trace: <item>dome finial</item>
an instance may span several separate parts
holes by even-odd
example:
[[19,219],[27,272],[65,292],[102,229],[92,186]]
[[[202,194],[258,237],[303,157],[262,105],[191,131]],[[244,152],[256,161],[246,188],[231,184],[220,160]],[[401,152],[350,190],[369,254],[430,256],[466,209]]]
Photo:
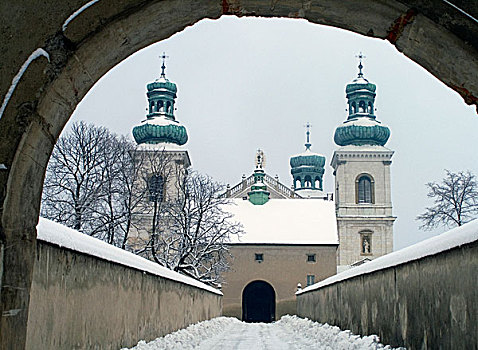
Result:
[[306,142],[305,144],[306,150],[310,150],[311,145],[310,140],[310,129],[312,126],[308,121],[307,124],[305,126],[307,130],[306,133]]
[[167,57],[164,51],[161,57],[160,55],[160,58],[162,58],[161,75],[162,78],[165,78],[165,70],[166,66],[165,65],[165,59],[170,57],[168,55]]
[[367,57],[363,55],[361,51],[358,56],[357,54],[356,57],[359,58],[359,64],[358,69],[359,67],[359,72],[358,77],[361,78],[363,77],[362,69],[363,67],[362,63],[362,59],[366,58]]

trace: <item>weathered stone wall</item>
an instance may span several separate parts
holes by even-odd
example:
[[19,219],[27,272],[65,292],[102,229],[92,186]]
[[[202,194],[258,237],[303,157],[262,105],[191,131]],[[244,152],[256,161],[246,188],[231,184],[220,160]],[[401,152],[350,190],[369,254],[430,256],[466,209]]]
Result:
[[383,342],[395,346],[404,346],[408,349],[474,349],[478,343],[478,292],[476,286],[478,279],[478,241],[472,243],[404,264],[341,281],[297,296],[297,314],[324,323],[328,323],[361,335],[378,334]]
[[96,257],[73,251],[38,240],[36,258],[34,268],[27,328],[26,349],[116,349],[134,346],[140,339],[151,340],[196,322],[219,316],[222,311],[222,297],[211,292],[107,261]]

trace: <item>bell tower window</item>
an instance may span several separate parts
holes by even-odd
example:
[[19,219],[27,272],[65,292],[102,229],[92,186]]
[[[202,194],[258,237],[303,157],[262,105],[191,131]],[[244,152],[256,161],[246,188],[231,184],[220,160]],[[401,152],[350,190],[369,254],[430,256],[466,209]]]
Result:
[[162,176],[160,175],[152,175],[148,180],[147,182],[149,194],[149,200],[152,202],[162,202],[164,197],[164,180]]
[[371,176],[367,174],[363,174],[358,177],[356,181],[356,204],[366,203],[370,203],[370,204],[374,203],[374,182]]
[[365,103],[364,101],[360,101],[359,106],[359,113],[365,113]]

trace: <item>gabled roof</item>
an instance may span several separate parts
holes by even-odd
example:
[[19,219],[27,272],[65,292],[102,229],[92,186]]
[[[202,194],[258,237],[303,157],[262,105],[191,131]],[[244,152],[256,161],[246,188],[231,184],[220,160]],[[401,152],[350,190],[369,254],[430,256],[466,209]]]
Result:
[[335,207],[335,202],[319,199],[271,199],[263,205],[254,205],[247,200],[239,199],[232,199],[231,204],[227,206],[225,210],[233,214],[234,219],[243,225],[246,234],[238,238],[233,236],[230,243],[235,244],[246,243],[255,244],[309,244],[314,245],[327,244],[338,245],[338,240]]

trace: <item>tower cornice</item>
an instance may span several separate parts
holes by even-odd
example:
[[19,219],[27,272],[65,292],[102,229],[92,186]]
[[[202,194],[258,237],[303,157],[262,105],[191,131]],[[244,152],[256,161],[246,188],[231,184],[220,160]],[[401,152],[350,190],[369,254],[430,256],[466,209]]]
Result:
[[368,160],[381,161],[391,163],[391,159],[394,153],[394,151],[382,146],[346,146],[335,150],[333,155],[331,161],[330,165],[335,169],[339,165],[344,162],[351,161],[361,161],[366,159]]

